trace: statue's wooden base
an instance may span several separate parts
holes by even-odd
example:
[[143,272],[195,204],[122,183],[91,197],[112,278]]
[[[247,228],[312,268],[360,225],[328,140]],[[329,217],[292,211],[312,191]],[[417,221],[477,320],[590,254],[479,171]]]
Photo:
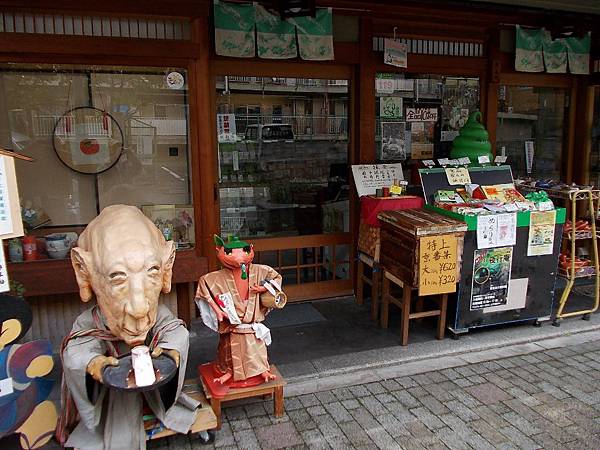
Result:
[[[196,419],[194,423],[191,427],[189,433],[193,434],[213,429],[218,426],[217,418],[205,396],[200,390],[199,385],[199,380],[193,379],[185,380],[183,391],[184,392],[191,397],[200,402]],[[177,434],[175,431],[169,429],[165,429],[147,438],[147,440],[154,440]]]
[[217,419],[217,429],[221,428],[221,403],[234,400],[255,397],[260,397],[269,398],[272,394],[274,401],[274,417],[280,417],[284,414],[283,389],[287,383],[281,375],[275,365],[271,364],[270,369],[271,373],[276,377],[274,380],[255,386],[239,388],[233,387],[223,392],[222,386],[216,386],[212,379],[205,378],[212,375],[212,370],[205,370],[211,363],[199,366],[198,370],[204,391],[209,401],[213,411]]

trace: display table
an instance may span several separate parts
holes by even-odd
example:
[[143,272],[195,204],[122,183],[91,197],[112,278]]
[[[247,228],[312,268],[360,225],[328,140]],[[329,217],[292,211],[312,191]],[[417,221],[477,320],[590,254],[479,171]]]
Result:
[[[453,332],[455,337],[473,328],[516,322],[532,321],[538,323],[549,320],[551,316],[563,226],[567,211],[563,208],[556,208],[554,231],[554,238],[550,253],[537,256],[528,256],[531,215],[536,213],[527,211],[516,212],[516,237],[514,245],[495,245],[483,249],[478,242],[478,221],[480,216],[459,214],[427,204],[425,208],[454,219],[459,220],[466,224],[468,230],[465,234],[461,274],[458,293],[452,300],[449,311],[451,315],[449,330]],[[513,182],[510,166],[469,167],[471,182],[481,185],[505,184]],[[452,189],[448,182],[443,168],[420,169],[425,197],[428,203],[433,203],[433,196],[437,190]]]
[[[386,329],[388,325],[389,304],[395,305],[402,309],[401,330],[401,345],[408,345],[409,320],[433,316],[438,316],[437,339],[443,339],[445,330],[448,293],[456,291],[456,282],[459,278],[462,239],[467,226],[462,222],[431,211],[420,209],[381,212],[378,216],[382,223],[380,263],[383,271],[381,326]],[[421,311],[423,304],[434,296],[439,296],[439,308]],[[411,312],[412,291],[418,289],[417,311]],[[402,299],[396,298],[392,293],[390,283],[402,288]]]

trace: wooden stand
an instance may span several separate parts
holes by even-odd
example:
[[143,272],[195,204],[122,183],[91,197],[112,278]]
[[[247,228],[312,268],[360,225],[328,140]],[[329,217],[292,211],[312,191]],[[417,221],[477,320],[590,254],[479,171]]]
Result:
[[[206,398],[203,393],[199,391],[198,381],[195,379],[185,381],[183,391],[192,398],[200,402],[196,419],[194,423],[191,427],[189,433],[193,434],[199,432],[213,429],[218,426],[217,417],[208,403]],[[169,429],[165,429],[147,438],[147,440],[154,440],[177,434],[177,432]]]
[[[363,253],[358,253],[358,265],[357,288],[356,298],[359,305],[364,304],[364,284],[371,286],[371,315],[373,320],[377,321],[379,313],[380,294],[381,276],[381,272],[378,264],[374,260],[374,259]],[[365,276],[365,265],[371,268],[371,277]]]
[[281,375],[275,365],[270,364],[270,372],[276,376],[275,380],[252,387],[242,388],[232,388],[222,397],[217,398],[210,390],[210,385],[201,376],[202,385],[217,420],[217,429],[221,429],[221,403],[224,402],[253,397],[270,397],[272,394],[274,401],[274,417],[282,417],[284,412],[283,391],[283,387],[287,384],[285,380]]
[[[420,311],[421,307],[418,307],[418,312],[411,313],[411,300],[412,288],[406,285],[400,280],[389,272],[384,271],[383,278],[382,303],[381,324],[382,328],[388,328],[388,323],[389,307],[390,303],[400,307],[402,312],[401,321],[401,345],[405,347],[408,343],[409,321],[412,319],[420,319],[426,317],[438,316],[438,321],[436,338],[440,340],[444,339],[446,323],[446,315],[448,294],[441,294],[439,297],[439,309],[426,311]],[[402,288],[403,292],[402,300],[391,295],[390,282],[391,282]],[[419,305],[423,303],[424,297],[419,297],[418,301]]]

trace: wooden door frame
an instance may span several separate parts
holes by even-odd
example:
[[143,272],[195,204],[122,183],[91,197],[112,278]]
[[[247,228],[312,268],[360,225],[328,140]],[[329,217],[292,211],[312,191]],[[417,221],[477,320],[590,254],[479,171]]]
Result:
[[[227,58],[215,58],[211,61],[210,72],[210,119],[205,121],[213,132],[216,128],[216,80],[218,76],[278,77],[328,79],[344,79],[349,81],[348,98],[349,98],[348,113],[355,115],[356,93],[355,86],[356,82],[355,69],[352,64],[275,61],[252,59],[252,64],[247,64],[245,60],[235,60]],[[331,241],[349,246],[349,264],[350,272],[348,280],[334,280],[302,285],[293,285],[286,287],[286,291],[293,300],[298,301],[329,297],[328,292],[338,295],[352,295],[355,269],[354,261],[356,253],[353,243],[356,239],[353,222],[359,213],[358,202],[354,200],[351,189],[349,204],[350,225],[348,233],[325,234],[294,236],[282,238],[259,237],[251,239],[257,251],[264,251],[277,248],[286,249],[319,246]],[[220,211],[218,193],[216,141],[214,137],[209,157],[206,147],[200,152],[205,156],[202,160],[211,164],[204,164],[201,170],[202,190],[213,193],[211,209],[215,218],[211,228],[204,230],[204,240],[212,239],[212,235],[220,231]],[[356,145],[356,117],[350,117],[348,121],[349,126],[348,143],[348,167],[357,162],[358,156]],[[207,252],[211,270],[218,269],[218,262],[214,252]]]

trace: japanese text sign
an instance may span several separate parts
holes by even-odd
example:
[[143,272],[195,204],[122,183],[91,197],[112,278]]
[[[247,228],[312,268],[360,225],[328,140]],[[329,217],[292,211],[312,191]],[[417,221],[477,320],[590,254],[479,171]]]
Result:
[[366,195],[375,195],[376,189],[391,186],[394,180],[404,180],[401,163],[395,164],[385,164],[355,165],[352,166],[352,172],[359,197]]
[[467,168],[461,167],[453,167],[451,168],[446,168],[445,170],[448,182],[450,186],[458,185],[462,185],[471,184],[470,174]]
[[438,110],[435,108],[406,108],[406,120],[409,122],[417,121],[430,122],[436,122],[438,119]]
[[440,235],[436,236],[423,237],[420,239],[419,254],[419,296],[431,295],[455,292],[457,279],[457,237],[453,235]]

